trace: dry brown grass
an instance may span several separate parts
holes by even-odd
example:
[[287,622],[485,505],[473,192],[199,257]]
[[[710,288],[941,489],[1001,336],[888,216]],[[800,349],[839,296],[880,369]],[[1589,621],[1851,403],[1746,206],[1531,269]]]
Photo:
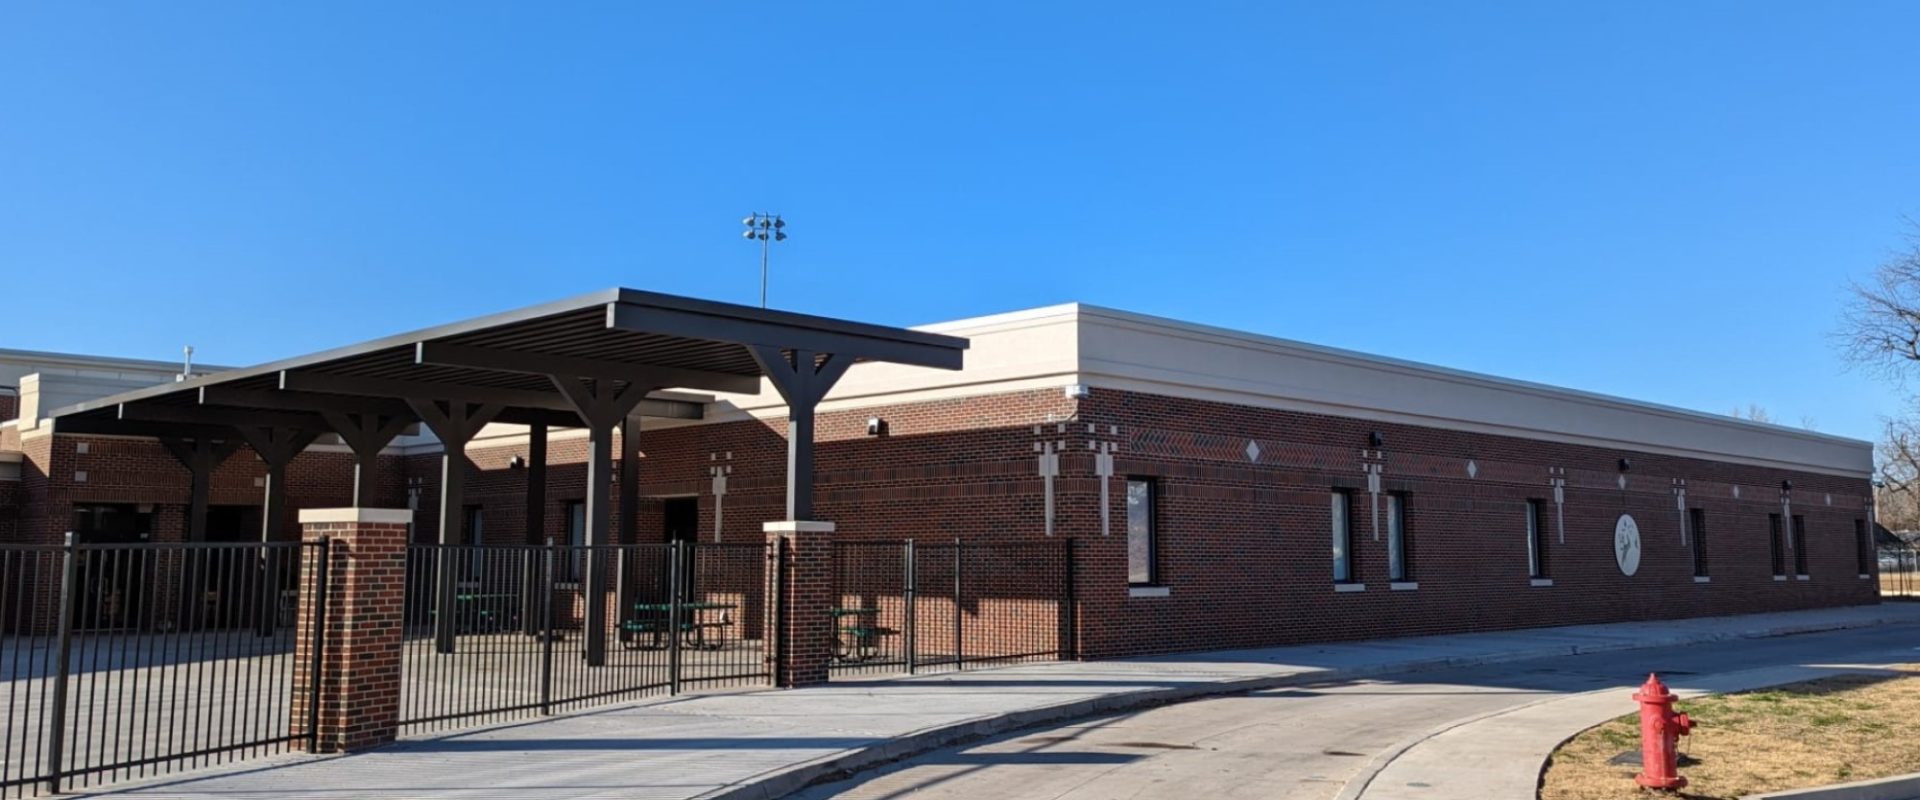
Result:
[[[1905,665],[1898,675],[1845,675],[1766,689],[1680,702],[1678,707],[1696,721],[1695,733],[1681,740],[1681,752],[1699,762],[1680,769],[1691,785],[1674,796],[1690,798],[1736,798],[1752,794],[1920,772],[1920,750],[1913,738],[1920,715],[1920,665]],[[1638,751],[1638,717],[1625,716],[1583,732],[1554,752],[1546,769],[1540,794],[1541,800],[1601,800],[1649,797],[1632,782],[1639,767],[1608,764],[1609,760],[1625,751]]]

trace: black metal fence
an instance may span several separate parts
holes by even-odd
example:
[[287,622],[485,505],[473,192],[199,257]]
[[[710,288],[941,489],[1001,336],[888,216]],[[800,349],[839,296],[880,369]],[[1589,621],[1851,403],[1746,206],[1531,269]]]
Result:
[[1882,597],[1920,598],[1920,548],[1903,545],[1884,545],[1878,548],[1879,587]]
[[0,545],[0,733],[0,797],[22,797],[156,775],[279,752],[311,735],[312,720],[294,716],[296,659],[295,620],[304,602],[318,615],[324,608],[324,587],[303,595],[303,570],[324,578],[326,545],[297,543],[195,544],[74,544],[62,546]]
[[[679,691],[686,688],[766,684],[771,674],[764,647],[769,549],[763,544],[672,543],[590,547],[564,546],[526,547],[411,545],[408,549],[401,696],[401,731],[411,733],[494,722]],[[597,573],[607,624],[597,632],[587,628],[589,573]],[[442,570],[452,575],[451,600],[435,602]],[[451,628],[437,626],[442,606],[450,607]]]
[[1074,540],[1063,538],[1037,541],[992,543],[892,541],[844,541],[835,543],[834,604],[830,610],[833,645],[832,676],[850,676],[1048,660],[1075,657]]

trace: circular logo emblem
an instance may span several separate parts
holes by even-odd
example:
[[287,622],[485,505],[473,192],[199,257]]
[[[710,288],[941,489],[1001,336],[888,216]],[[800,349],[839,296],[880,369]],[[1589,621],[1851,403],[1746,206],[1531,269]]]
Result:
[[1635,520],[1629,515],[1622,514],[1617,521],[1614,538],[1614,549],[1618,566],[1624,575],[1631,576],[1636,573],[1641,559],[1641,538]]

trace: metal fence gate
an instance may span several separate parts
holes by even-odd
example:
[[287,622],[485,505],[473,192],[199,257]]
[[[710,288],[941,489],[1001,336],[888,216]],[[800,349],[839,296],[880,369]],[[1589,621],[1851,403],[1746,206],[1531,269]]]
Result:
[[1047,660],[1075,657],[1074,541],[1069,537],[1049,540],[992,543],[897,541],[836,541],[831,619],[833,655],[829,673],[838,677]]
[[[401,671],[401,731],[413,733],[540,715],[700,687],[766,684],[772,675],[764,650],[770,550],[766,544],[677,543],[607,546],[518,546],[410,545],[407,550],[406,629]],[[586,578],[591,570],[604,578],[607,627],[597,633],[586,629]],[[449,571],[453,584],[450,600],[436,602],[435,591],[442,571]],[[588,641],[597,634],[605,651],[600,664],[590,663]],[[435,626],[444,604],[455,622],[449,627]]]
[[[295,692],[311,692],[311,686],[295,686],[296,620],[304,606],[323,624],[326,545],[298,543],[76,544],[71,533],[65,546],[0,545],[0,734],[0,797],[25,797],[150,776],[280,752],[312,735],[312,720],[294,715]],[[307,649],[318,661],[318,639]]]

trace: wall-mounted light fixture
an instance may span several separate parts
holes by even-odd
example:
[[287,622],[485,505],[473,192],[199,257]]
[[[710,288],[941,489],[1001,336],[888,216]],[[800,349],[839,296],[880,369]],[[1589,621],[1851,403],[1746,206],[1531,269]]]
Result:
[[1783,491],[1790,492],[1793,487],[1791,480],[1782,480],[1781,487]]
[[507,464],[508,468],[513,470],[524,469],[527,464],[525,457],[518,455],[513,455],[509,460]]
[[1618,467],[1619,471],[1624,472],[1629,471],[1632,466],[1631,460],[1627,458],[1620,458],[1618,461]]
[[878,417],[870,417],[867,421],[866,431],[869,436],[886,436],[888,432],[888,424],[886,420]]
[[1368,443],[1370,447],[1377,449],[1383,446],[1384,438],[1381,432],[1377,431],[1371,431],[1368,435]]

